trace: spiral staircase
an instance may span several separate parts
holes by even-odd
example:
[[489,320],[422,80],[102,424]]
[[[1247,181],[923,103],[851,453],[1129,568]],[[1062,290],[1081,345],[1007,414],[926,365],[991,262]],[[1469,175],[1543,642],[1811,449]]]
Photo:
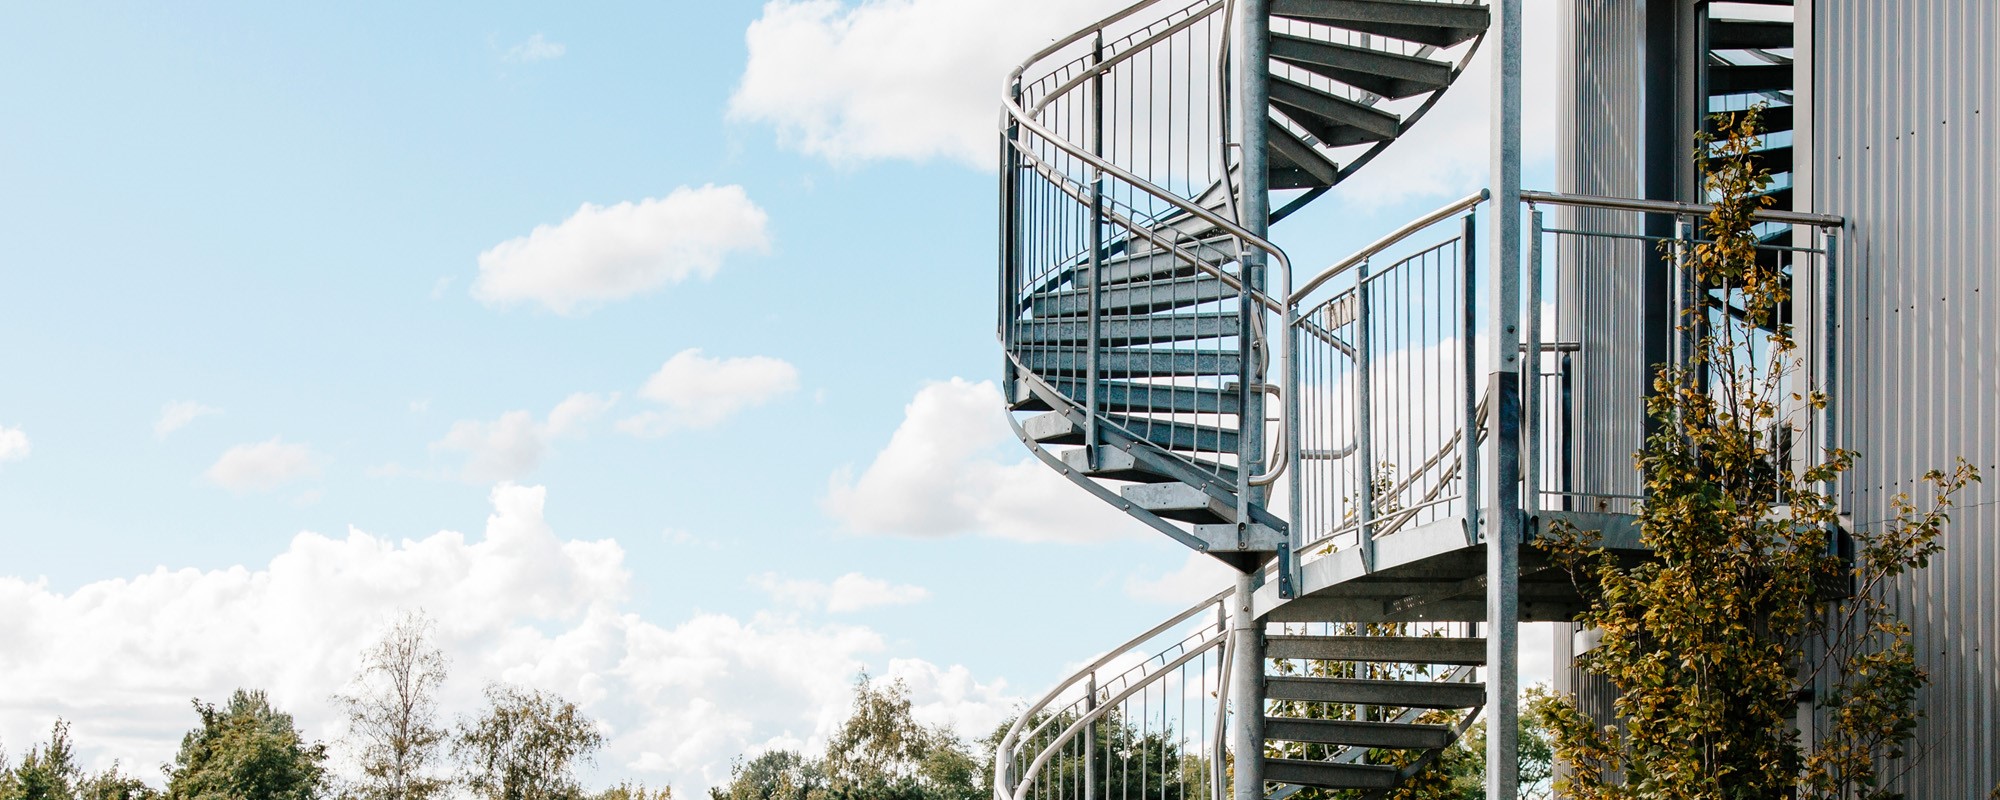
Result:
[[[1140,3],[1043,51],[1010,83],[1005,161],[1001,330],[1015,431],[1036,456],[1077,484],[1164,534],[1246,572],[1290,582],[1295,516],[1273,508],[1272,491],[1287,457],[1266,452],[1283,430],[1266,430],[1266,416],[1286,390],[1269,374],[1279,339],[1299,312],[1287,287],[1271,289],[1272,266],[1290,283],[1289,262],[1261,232],[1347,178],[1409,131],[1460,75],[1490,23],[1484,5],[1436,0],[1273,0],[1259,30],[1246,37],[1228,2]],[[1485,702],[1485,689],[1471,680],[1487,649],[1459,623],[1425,623],[1417,604],[1397,621],[1383,609],[1412,595],[1410,580],[1361,578],[1312,604],[1284,587],[1262,618],[1284,632],[1264,638],[1263,710],[1263,732],[1262,775],[1279,798],[1305,790],[1383,793],[1411,780],[1460,737]],[[1138,670],[1098,682],[1105,661],[1084,671],[1025,714],[1003,745],[995,797],[1103,796],[1112,784],[1050,765],[1083,759],[1087,771],[1110,772],[1076,743],[1095,744],[1090,711],[1130,700],[1130,689],[1172,669]],[[1246,100],[1240,90],[1223,91],[1231,59],[1266,70],[1261,132],[1225,134],[1229,102]],[[1181,660],[1228,647],[1220,610],[1215,622],[1173,645]],[[1182,788],[1172,796],[1222,796],[1222,741],[1215,737],[1202,792]],[[1316,330],[1339,329],[1341,311],[1322,308]],[[1339,545],[1322,537],[1317,544],[1330,562]],[[1262,179],[1246,195],[1244,174],[1261,170]],[[1230,601],[1228,592],[1178,619]],[[1369,532],[1377,538],[1397,531],[1389,520]],[[1084,695],[1058,710],[1064,690]],[[1458,466],[1428,466],[1426,480]]]

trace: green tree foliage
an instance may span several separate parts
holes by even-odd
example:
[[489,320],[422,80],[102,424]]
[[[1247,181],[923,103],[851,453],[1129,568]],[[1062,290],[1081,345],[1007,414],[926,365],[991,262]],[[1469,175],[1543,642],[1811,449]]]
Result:
[[478,718],[461,724],[453,747],[465,770],[464,785],[477,797],[489,800],[575,800],[584,796],[573,770],[589,760],[605,741],[595,723],[570,702],[553,694],[493,683],[486,688],[487,708]]
[[67,722],[59,719],[53,725],[48,743],[29,749],[19,767],[10,767],[0,754],[0,800],[154,800],[160,796],[158,792],[136,778],[122,774],[116,764],[102,773],[88,774],[77,765]]
[[441,796],[449,783],[431,772],[450,734],[438,722],[436,694],[446,675],[447,661],[431,641],[433,622],[420,613],[412,613],[397,621],[384,636],[364,653],[362,668],[347,692],[334,697],[348,717],[349,729],[345,742],[356,756],[363,775],[351,790],[361,800],[426,800]]
[[819,764],[789,750],[768,751],[747,762],[738,761],[732,768],[732,780],[726,788],[711,788],[710,793],[711,800],[807,800],[816,792],[824,792],[826,780]]
[[941,726],[927,726],[914,719],[907,686],[899,680],[877,688],[862,674],[857,680],[852,715],[830,740],[822,765],[826,786],[808,793],[810,800],[977,800],[980,796],[979,764],[955,734]]
[[[1602,644],[1579,661],[1581,668],[1610,680],[1621,725],[1601,728],[1564,702],[1554,712],[1555,750],[1572,771],[1557,789],[1579,800],[1708,800],[1786,797],[1875,800],[1898,796],[1882,788],[1884,766],[1901,757],[1918,717],[1913,703],[1926,678],[1916,665],[1907,628],[1881,599],[1885,583],[1928,563],[1956,493],[1979,476],[1961,461],[1955,472],[1927,475],[1933,494],[1927,511],[1903,496],[1892,501],[1892,519],[1854,531],[1852,561],[1836,556],[1837,501],[1822,488],[1850,469],[1856,456],[1848,450],[1802,453],[1798,412],[1824,407],[1825,396],[1797,386],[1798,353],[1783,312],[1790,302],[1790,277],[1774,259],[1758,259],[1753,218],[1770,179],[1750,157],[1758,138],[1756,112],[1718,120],[1726,135],[1700,148],[1714,157],[1706,182],[1715,207],[1688,259],[1697,282],[1735,310],[1711,320],[1706,308],[1679,323],[1697,342],[1692,362],[1659,372],[1647,408],[1659,425],[1637,458],[1648,492],[1638,523],[1652,557],[1638,564],[1623,563],[1595,545],[1595,533],[1563,530],[1545,544],[1593,601],[1578,621],[1602,631]],[[1821,715],[1814,742],[1802,742],[1793,720],[1799,691],[1817,685]]]
[[642,783],[625,782],[597,794],[593,800],[672,800],[673,795],[671,787],[663,786],[657,789],[650,789]]
[[300,735],[291,716],[273,709],[263,691],[237,690],[224,708],[194,700],[201,725],[185,735],[174,762],[168,769],[168,800],[311,800],[322,795],[326,782],[326,749],[323,744],[306,742]]

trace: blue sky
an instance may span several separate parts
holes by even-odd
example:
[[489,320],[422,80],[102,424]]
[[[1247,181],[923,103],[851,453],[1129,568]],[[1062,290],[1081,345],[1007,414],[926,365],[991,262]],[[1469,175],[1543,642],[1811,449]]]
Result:
[[[185,699],[263,684],[321,737],[339,732],[326,702],[373,631],[400,610],[420,606],[437,617],[455,666],[447,712],[466,712],[482,681],[510,679],[577,696],[615,728],[597,772],[698,789],[726,775],[729,755],[770,746],[813,747],[839,716],[856,669],[908,678],[926,714],[971,729],[1206,589],[1211,578],[1171,543],[1107,513],[1052,525],[952,477],[1022,474],[1019,446],[992,438],[1000,409],[981,405],[1001,358],[991,336],[995,178],[984,162],[999,70],[1071,24],[1077,8],[1052,0],[1010,7],[995,0],[563,5],[12,5],[0,11],[0,342],[0,425],[21,441],[0,451],[0,675],[0,742],[17,754],[59,714],[73,719],[89,759],[121,758],[149,777],[191,719]],[[1399,144],[1362,177],[1276,231],[1297,262],[1316,266],[1483,182],[1482,85],[1449,95],[1422,136]],[[744,645],[674,678],[688,646],[708,636]],[[757,658],[789,662],[754,674],[784,690],[732,675]],[[1547,108],[1531,105],[1530,138],[1548,136]],[[916,36],[957,47],[881,49]],[[620,247],[671,255],[634,261]]]

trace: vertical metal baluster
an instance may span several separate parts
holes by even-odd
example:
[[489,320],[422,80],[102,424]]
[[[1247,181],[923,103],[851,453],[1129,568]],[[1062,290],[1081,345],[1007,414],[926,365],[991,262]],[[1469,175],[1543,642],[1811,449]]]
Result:
[[1525,445],[1522,455],[1525,490],[1523,494],[1523,512],[1532,525],[1540,507],[1541,484],[1540,479],[1542,425],[1540,401],[1542,381],[1540,373],[1542,360],[1542,245],[1543,213],[1531,205],[1527,286],[1526,352],[1522,362],[1523,402],[1526,425],[1522,439]]
[[1475,283],[1476,257],[1476,217],[1469,211],[1463,218],[1460,253],[1461,266],[1457,296],[1460,314],[1459,322],[1460,368],[1458,376],[1459,381],[1461,413],[1460,461],[1462,474],[1462,493],[1467,541],[1469,545],[1477,544],[1480,539],[1479,435],[1477,419],[1476,308],[1472,300]]
[[[1101,170],[1092,168],[1092,201],[1089,235],[1089,272],[1088,351],[1086,357],[1086,381],[1084,389],[1087,412],[1087,426],[1085,432],[1085,457],[1087,466],[1094,470],[1098,465],[1100,426],[1099,388],[1100,372],[1102,280],[1104,201],[1104,176]],[[1102,71],[1092,77],[1091,99],[1092,107],[1091,132],[1093,155],[1103,157],[1104,102],[1103,93],[1104,82]],[[1093,70],[1103,61],[1103,37],[1101,29],[1093,42],[1092,63]]]
[[1364,572],[1374,572],[1373,526],[1376,498],[1373,477],[1375,467],[1372,416],[1373,377],[1372,350],[1373,331],[1370,272],[1371,261],[1365,259],[1359,263],[1355,290],[1357,415],[1359,471],[1359,512],[1357,527],[1361,563]]

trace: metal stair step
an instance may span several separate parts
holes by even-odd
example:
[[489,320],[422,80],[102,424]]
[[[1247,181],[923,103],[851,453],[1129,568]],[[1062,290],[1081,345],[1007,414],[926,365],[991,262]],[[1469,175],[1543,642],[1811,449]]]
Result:
[[1490,26],[1490,14],[1485,6],[1411,0],[1271,0],[1270,13],[1275,16],[1324,24],[1335,27],[1441,47],[1449,47],[1474,38]]
[[[1099,376],[1107,379],[1149,377],[1237,375],[1241,368],[1240,354],[1234,351],[1199,351],[1150,348],[1105,349],[1098,354]],[[1046,378],[1060,375],[1081,376],[1087,373],[1088,365],[1087,347],[1020,347],[1017,354],[1028,369]]]
[[1390,749],[1439,749],[1449,746],[1455,737],[1452,729],[1444,726],[1381,722],[1311,719],[1268,716],[1265,720],[1265,739],[1271,740]]
[[[1216,453],[1233,453],[1239,445],[1241,434],[1232,430],[1145,418],[1104,415],[1104,421],[1118,426],[1137,438],[1170,450]],[[1085,444],[1087,440],[1083,427],[1075,422],[1064,412],[1051,411],[1031,417],[1022,423],[1023,432],[1033,441],[1044,444],[1065,445]]]
[[1369,48],[1325,42],[1291,34],[1273,33],[1270,38],[1270,55],[1274,60],[1315,73],[1350,86],[1390,98],[1401,99],[1445,88],[1452,80],[1452,67],[1448,63]]
[[1273,118],[1268,120],[1267,149],[1269,157],[1269,186],[1273,189],[1311,188],[1335,185],[1341,178],[1339,166],[1324,157],[1319,150]]
[[1265,758],[1264,763],[1264,776],[1267,781],[1331,789],[1386,789],[1395,787],[1399,781],[1397,768],[1382,765],[1348,764],[1288,759]]
[[[1752,161],[1758,169],[1767,170],[1774,175],[1793,171],[1794,160],[1793,155],[1794,151],[1791,145],[1781,146],[1752,151],[1751,156]],[[1711,161],[1719,160],[1711,157]]]
[[1794,46],[1794,25],[1791,21],[1746,20],[1711,18],[1708,23],[1708,47],[1712,50],[1729,50],[1758,49],[1769,50],[1790,48]]
[[1204,453],[1237,453],[1242,435],[1236,430],[1145,417],[1106,415],[1105,419],[1141,439],[1170,450]]
[[[1203,312],[1199,313],[1156,316],[1148,315],[1100,315],[1099,330],[1101,343],[1109,347],[1194,341],[1238,335],[1242,319],[1236,312]],[[1078,344],[1087,342],[1090,329],[1087,317],[1063,317],[1046,320],[1029,320],[1016,327],[1016,342],[1029,345]]]
[[[1760,114],[1759,118],[1762,128],[1767,132],[1794,130],[1795,120],[1794,107],[1789,105],[1772,105],[1766,107]],[[1726,112],[1716,112],[1709,116],[1724,115],[1734,123],[1745,111],[1728,111]],[[1705,120],[1705,126],[1712,133],[1718,133],[1717,127],[1712,120]]]
[[[1141,248],[1129,253],[1122,253],[1103,261],[1103,285],[1112,286],[1190,276],[1200,272],[1199,268],[1177,253],[1161,248],[1142,238],[1136,238],[1130,243]],[[1180,248],[1188,254],[1214,264],[1226,263],[1235,259],[1235,248],[1216,242],[1179,243]]]
[[[1069,449],[1060,455],[1066,467],[1091,477],[1130,482],[1151,484],[1177,482],[1178,478],[1155,470],[1126,450],[1108,445],[1099,447],[1098,460],[1094,468],[1088,464],[1086,450],[1082,448]],[[1194,462],[1197,468],[1216,475],[1221,482],[1233,485],[1237,479],[1236,469],[1198,460]]]
[[[1236,296],[1235,290],[1214,276],[1199,275],[1138,285],[1108,286],[1101,291],[1100,313],[1152,313],[1187,307]],[[1086,288],[1038,292],[1031,296],[1031,306],[1036,317],[1041,318],[1088,315],[1090,308],[1090,293]]]
[[1713,64],[1708,71],[1708,91],[1711,96],[1720,96],[1781,91],[1787,91],[1793,88],[1793,66],[1789,64],[1753,64],[1749,65]]
[[1391,140],[1401,133],[1401,117],[1336,95],[1328,94],[1310,86],[1274,74],[1268,82],[1272,104],[1285,116],[1310,132],[1325,145],[1339,146]]
[[1233,523],[1236,515],[1234,507],[1195,487],[1180,483],[1163,483],[1159,484],[1123,487],[1121,495],[1136,506],[1165,518],[1194,523]]
[[1481,666],[1486,661],[1486,640],[1481,638],[1357,636],[1317,636],[1280,635],[1267,637],[1267,658],[1383,663],[1435,664],[1461,666]]
[[[1241,397],[1236,391],[1160,384],[1110,381],[1100,381],[1097,400],[1102,409],[1162,413],[1198,413],[1237,414],[1241,407]],[[1048,381],[1059,391],[1080,403],[1084,400],[1084,381],[1055,378]]]
[[1486,700],[1484,684],[1414,680],[1406,681],[1282,676],[1268,676],[1265,680],[1269,699],[1435,709],[1468,709],[1482,706]]

